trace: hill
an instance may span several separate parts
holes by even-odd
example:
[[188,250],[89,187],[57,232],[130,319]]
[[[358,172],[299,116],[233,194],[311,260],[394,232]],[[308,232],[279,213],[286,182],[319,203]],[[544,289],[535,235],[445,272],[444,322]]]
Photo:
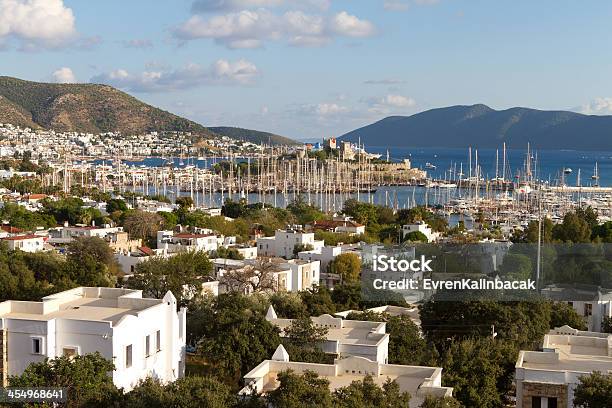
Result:
[[271,133],[247,129],[232,127],[210,127],[209,129],[216,134],[229,137],[234,139],[247,141],[258,144],[265,143],[263,144],[278,145],[297,145],[299,143],[289,138]]
[[354,142],[359,140],[367,146],[414,147],[464,147],[497,148],[504,142],[511,148],[523,148],[530,141],[536,148],[551,149],[600,150],[612,151],[612,116],[601,116],[585,115],[568,111],[545,111],[519,107],[497,111],[485,105],[480,104],[469,106],[455,106],[430,110],[410,116],[393,116],[343,135],[339,139]]
[[110,86],[91,84],[58,84],[31,82],[9,77],[0,77],[0,123],[9,123],[24,127],[52,129],[58,131],[70,131],[96,133],[107,132],[120,132],[124,134],[137,134],[153,131],[187,131],[210,138],[215,135],[202,125],[146,104],[131,96]]

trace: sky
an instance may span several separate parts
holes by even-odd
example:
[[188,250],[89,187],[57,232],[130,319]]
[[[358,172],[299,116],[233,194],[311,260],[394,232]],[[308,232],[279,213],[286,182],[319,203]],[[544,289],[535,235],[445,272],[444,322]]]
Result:
[[144,101],[209,126],[236,126],[267,131],[302,140],[313,140],[340,135],[391,115],[409,115],[437,107],[483,103],[500,110],[515,106],[570,110],[591,114],[612,114],[612,22],[612,2],[605,0],[582,2],[574,0],[139,0],[0,0],[0,74],[36,81],[105,83],[119,88]]

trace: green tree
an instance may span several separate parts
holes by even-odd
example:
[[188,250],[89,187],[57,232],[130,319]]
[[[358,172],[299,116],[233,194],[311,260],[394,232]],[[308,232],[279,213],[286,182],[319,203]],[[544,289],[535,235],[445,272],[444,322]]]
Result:
[[309,317],[304,316],[293,320],[290,326],[285,329],[285,337],[283,342],[292,361],[298,361],[318,363],[327,363],[331,362],[322,350],[320,346],[325,340],[328,330],[326,327],[317,327]]
[[116,400],[120,395],[113,383],[111,373],[114,369],[114,364],[97,353],[70,357],[65,356],[39,363],[34,363],[28,366],[20,376],[10,377],[9,381],[10,387],[61,387],[67,389],[67,407],[77,407],[94,406],[98,404],[105,406],[110,401]]
[[585,408],[607,408],[612,407],[612,374],[603,374],[599,372],[595,372],[590,375],[583,376],[579,378],[580,381],[576,387],[574,394],[574,406]]
[[533,267],[531,260],[531,258],[526,255],[518,253],[509,253],[504,256],[502,264],[499,271],[500,275],[507,278],[519,280],[526,280],[532,277]]
[[307,372],[302,375],[297,375],[290,371],[286,371],[278,374],[279,387],[275,390],[269,393],[268,400],[271,406],[282,408],[329,408],[333,407],[331,395],[329,389],[329,381],[318,377],[318,375],[312,372]]
[[169,258],[154,257],[138,264],[133,275],[126,282],[126,287],[142,290],[146,296],[160,299],[170,290],[176,298],[179,305],[185,305],[191,300],[200,296],[203,284],[212,271],[212,264],[205,253],[200,251],[190,251],[181,253]]
[[573,307],[564,302],[554,302],[551,306],[551,313],[550,328],[552,329],[567,325],[578,330],[587,330],[587,327],[585,319],[577,313]]
[[361,259],[357,254],[351,253],[344,253],[337,256],[329,265],[329,272],[331,273],[340,275],[342,282],[351,283],[358,282],[361,274]]
[[422,404],[421,404],[420,408],[462,408],[461,404],[459,401],[452,397],[437,398],[431,396],[427,396]]
[[565,215],[562,223],[554,226],[553,229],[553,238],[562,242],[573,243],[587,243],[591,241],[591,230],[588,221],[575,212],[570,212]]
[[442,366],[444,370],[443,385],[453,387],[454,396],[466,407],[495,408],[502,406],[506,403],[505,399],[511,388],[514,372],[514,366],[518,351],[512,344],[489,338],[471,339],[453,343],[447,351],[443,359]]
[[229,383],[236,383],[249,371],[263,361],[270,358],[281,342],[278,328],[265,319],[265,306],[257,303],[258,297],[247,297],[240,294],[223,294],[216,298],[209,298],[191,305],[188,310],[187,329],[189,342],[198,346],[198,352],[208,363],[212,373]]
[[409,406],[411,395],[406,392],[401,392],[399,385],[396,382],[389,379],[380,387],[375,383],[372,377],[368,375],[361,381],[354,381],[349,386],[341,388],[335,391],[333,395],[335,406],[345,408],[368,408],[373,407],[404,408]]
[[106,213],[111,214],[118,211],[123,212],[127,211],[128,207],[125,201],[121,199],[111,199],[106,202]]
[[405,236],[404,240],[410,242],[421,242],[425,243],[429,242],[427,236],[423,233],[419,231],[415,231],[411,232]]

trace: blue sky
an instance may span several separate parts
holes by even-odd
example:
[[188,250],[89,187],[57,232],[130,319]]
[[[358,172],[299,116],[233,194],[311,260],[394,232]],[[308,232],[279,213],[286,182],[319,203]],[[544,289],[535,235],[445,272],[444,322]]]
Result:
[[498,109],[520,106],[548,109],[569,109],[594,114],[612,114],[612,56],[607,45],[612,41],[612,2],[559,0],[524,1],[458,0],[217,0],[0,0],[0,74],[38,81],[79,82],[102,82],[114,85],[147,102],[208,125],[240,126],[274,132],[299,139],[317,139],[341,134],[390,115],[407,115],[431,108],[459,104],[484,103]]

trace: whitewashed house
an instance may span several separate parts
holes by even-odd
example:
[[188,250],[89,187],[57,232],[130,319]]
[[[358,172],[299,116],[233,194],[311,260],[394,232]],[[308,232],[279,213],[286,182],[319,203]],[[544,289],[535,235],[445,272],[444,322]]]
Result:
[[142,299],[142,291],[125,289],[80,287],[43,298],[42,302],[6,301],[0,304],[0,371],[0,385],[6,385],[7,376],[19,375],[31,364],[65,355],[82,355],[97,352],[115,364],[115,370],[111,373],[115,385],[128,391],[146,377],[154,377],[166,383],[174,381],[184,375],[185,363],[185,324],[186,308],[178,310],[176,299],[169,291],[163,299]]
[[[373,361],[386,364],[388,361],[388,354],[389,336],[386,332],[386,322],[380,322],[363,321],[351,320],[346,320],[328,315],[323,315],[318,317],[311,317],[311,320],[315,326],[327,329],[326,339],[321,346],[323,351],[340,357],[357,356],[366,358]],[[273,307],[270,306],[266,315],[266,320],[275,325],[281,330],[281,336],[287,328],[291,326],[293,319],[286,319],[278,318]]]
[[436,241],[440,237],[439,233],[435,232],[423,221],[419,221],[411,224],[407,224],[402,226],[402,237],[405,238],[409,234],[413,232],[421,232],[427,238],[428,242],[432,242]]
[[32,253],[42,251],[44,251],[45,237],[39,235],[31,234],[26,235],[18,235],[1,238],[2,241],[7,243],[9,250],[19,250]]
[[598,371],[605,374],[612,371],[612,335],[594,332],[578,331],[566,325],[552,330],[544,337],[542,351],[520,351],[515,368],[516,396],[516,408],[525,408],[538,407],[545,408],[562,407],[573,408],[574,392],[576,386],[579,382],[579,377]]
[[442,386],[442,368],[434,367],[395,365],[385,364],[362,357],[353,356],[344,358],[336,359],[333,364],[321,364],[297,362],[290,361],[289,355],[281,344],[270,360],[265,360],[244,376],[245,387],[239,392],[240,395],[265,394],[275,390],[280,385],[277,378],[279,373],[290,370],[299,375],[308,372],[313,372],[321,378],[329,381],[329,387],[331,391],[348,386],[355,381],[363,381],[368,374],[378,386],[383,386],[387,380],[395,381],[398,385],[401,392],[408,392],[411,396],[408,408],[416,408],[420,406],[428,395],[438,398],[451,397],[454,388]]
[[324,241],[315,240],[314,233],[310,233],[304,232],[298,225],[294,228],[288,228],[284,230],[277,230],[274,237],[263,237],[257,239],[258,256],[273,257],[281,257],[287,259],[291,259],[295,257],[294,251],[297,246],[310,247],[314,250],[318,250],[324,246]]

